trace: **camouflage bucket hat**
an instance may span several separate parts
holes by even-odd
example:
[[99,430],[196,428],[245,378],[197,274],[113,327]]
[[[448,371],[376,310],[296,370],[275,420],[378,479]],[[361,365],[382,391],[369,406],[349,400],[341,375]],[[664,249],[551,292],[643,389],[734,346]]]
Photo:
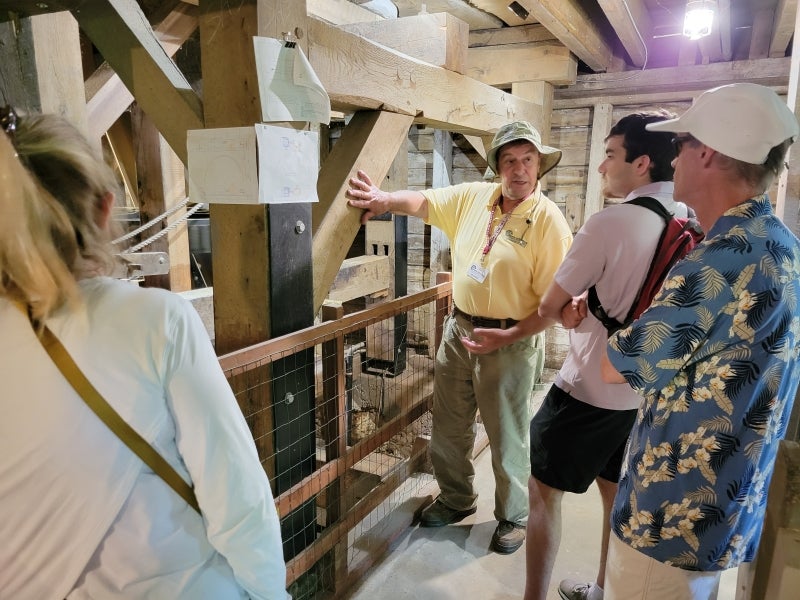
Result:
[[501,127],[495,135],[487,154],[487,161],[493,172],[497,173],[497,153],[503,145],[520,140],[528,141],[536,147],[540,155],[540,163],[538,177],[540,178],[557,165],[562,156],[561,150],[542,144],[540,133],[533,125],[524,121],[516,121]]

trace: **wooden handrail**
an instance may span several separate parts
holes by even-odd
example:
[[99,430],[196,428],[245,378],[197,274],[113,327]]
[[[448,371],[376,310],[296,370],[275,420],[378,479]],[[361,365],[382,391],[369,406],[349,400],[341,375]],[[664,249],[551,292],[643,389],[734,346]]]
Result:
[[260,367],[282,357],[333,339],[338,335],[350,333],[398,314],[450,296],[451,292],[451,283],[445,283],[428,288],[422,291],[376,305],[365,310],[356,312],[346,316],[339,320],[322,323],[226,354],[219,357],[219,362],[224,372],[243,372],[255,367]]

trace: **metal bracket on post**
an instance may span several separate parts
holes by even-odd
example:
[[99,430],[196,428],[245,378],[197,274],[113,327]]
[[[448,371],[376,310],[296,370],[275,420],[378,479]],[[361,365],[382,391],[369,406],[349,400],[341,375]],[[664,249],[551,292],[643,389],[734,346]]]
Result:
[[140,280],[145,276],[168,274],[170,268],[169,257],[166,252],[144,252],[140,253],[121,253],[116,255],[119,260],[111,276],[118,279],[133,280]]

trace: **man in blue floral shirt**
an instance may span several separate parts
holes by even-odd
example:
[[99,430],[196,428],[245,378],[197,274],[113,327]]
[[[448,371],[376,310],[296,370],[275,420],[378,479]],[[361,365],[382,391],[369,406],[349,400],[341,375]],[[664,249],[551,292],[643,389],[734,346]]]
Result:
[[651,307],[627,329],[611,337],[602,373],[606,381],[628,382],[643,398],[630,439],[611,519],[611,538],[606,575],[606,595],[617,600],[638,598],[674,600],[715,598],[721,571],[752,560],[760,538],[770,477],[800,378],[800,242],[773,213],[765,191],[782,168],[786,151],[800,131],[795,116],[773,91],[760,85],[741,83],[708,90],[678,119],[647,125],[650,130],[675,132],[674,197],[693,208],[706,233],[706,239],[672,270]]

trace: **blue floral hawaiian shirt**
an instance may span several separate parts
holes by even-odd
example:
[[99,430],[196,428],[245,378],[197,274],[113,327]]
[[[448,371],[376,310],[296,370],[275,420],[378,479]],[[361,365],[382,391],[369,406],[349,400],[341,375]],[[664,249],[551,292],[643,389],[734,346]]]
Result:
[[631,435],[611,519],[612,531],[627,545],[665,564],[691,570],[713,571],[725,569],[753,559],[761,533],[768,488],[779,443],[783,436],[800,379],[800,242],[773,213],[766,195],[751,199],[727,211],[712,227],[705,240],[673,268],[652,306],[633,325],[609,339],[609,358],[615,367],[644,399]]

